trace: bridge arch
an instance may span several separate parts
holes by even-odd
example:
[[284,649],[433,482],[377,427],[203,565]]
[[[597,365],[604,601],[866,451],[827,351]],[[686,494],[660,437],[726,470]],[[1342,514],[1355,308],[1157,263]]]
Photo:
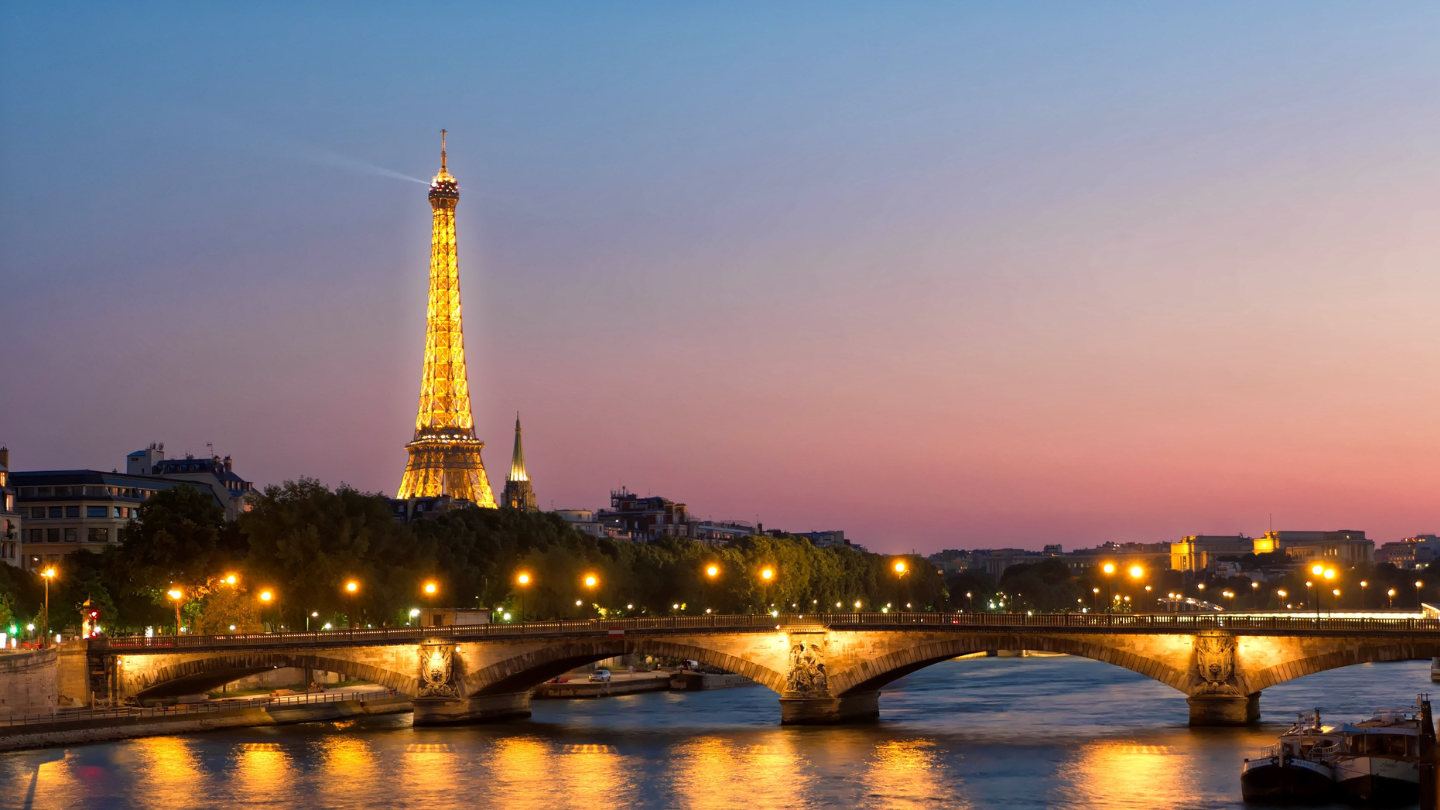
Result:
[[639,638],[599,638],[572,641],[544,647],[508,658],[464,675],[461,686],[461,695],[467,697],[525,691],[580,666],[620,655],[637,654],[692,660],[746,677],[778,693],[785,688],[785,674],[745,658],[704,647],[661,639]]
[[1022,650],[1068,654],[1118,666],[1151,678],[1188,694],[1190,679],[1187,669],[1175,666],[1178,661],[1150,657],[1103,642],[1105,637],[1023,635],[961,635],[931,640],[867,660],[830,676],[832,693],[839,697],[875,691],[885,685],[926,667],[964,655],[995,650]]
[[1409,640],[1392,641],[1378,639],[1364,640],[1339,648],[1297,657],[1269,667],[1246,673],[1244,679],[1246,691],[1257,692],[1305,676],[1325,671],[1359,664],[1431,659],[1440,655],[1440,643]]
[[330,655],[323,652],[314,653],[275,651],[261,651],[186,655],[177,660],[152,663],[143,658],[136,658],[136,668],[125,674],[127,696],[142,702],[204,692],[246,676],[278,668],[291,667],[335,672],[353,679],[369,681],[408,695],[415,695],[418,677],[360,661]]

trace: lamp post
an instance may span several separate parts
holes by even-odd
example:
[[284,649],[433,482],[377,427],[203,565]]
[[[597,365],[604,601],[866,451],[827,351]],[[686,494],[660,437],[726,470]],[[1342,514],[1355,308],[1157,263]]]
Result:
[[1098,597],[1101,590],[1097,587],[1092,587],[1092,610],[1098,612]]
[[1395,588],[1391,588],[1387,590],[1387,609],[1393,609],[1393,599],[1396,593]]
[[1422,609],[1421,594],[1421,590],[1423,583],[1421,580],[1416,580],[1414,584],[1415,584],[1417,600],[1417,610]]
[[1283,600],[1288,596],[1288,592],[1284,589],[1280,589],[1276,591],[1281,601],[1281,606],[1285,606]]
[[1362,602],[1361,609],[1363,613],[1366,609],[1368,603],[1366,598],[1367,594],[1368,581],[1363,580],[1358,584],[1360,584],[1362,596]]
[[438,585],[433,581],[426,581],[422,587],[422,591],[427,601],[427,605],[431,612],[431,622],[433,626],[438,626],[434,612],[434,597],[438,591]]
[[43,623],[46,646],[49,644],[49,631],[50,627],[49,622],[48,593],[50,581],[56,576],[56,569],[52,566],[45,568],[41,575],[44,579],[45,596],[44,599],[44,619]]
[[354,629],[358,628],[358,615],[355,609],[355,599],[358,592],[359,584],[354,580],[350,580],[345,583],[344,589],[349,599],[350,612],[350,629]]
[[525,606],[524,602],[525,596],[525,592],[532,580],[531,575],[525,572],[521,572],[516,576],[516,581],[521,593],[521,602],[520,617],[523,624],[525,613]]
[[1333,609],[1338,603],[1341,592],[1339,589],[1333,589],[1332,592],[1334,598],[1332,601],[1332,607],[1330,613],[1333,618]]
[[[598,576],[592,573],[585,575],[583,583],[588,592],[588,596],[593,599],[594,592],[599,583]],[[577,606],[581,604],[578,600]]]
[[[263,612],[264,608],[269,606],[274,599],[274,593],[268,588],[262,590],[259,595],[259,599],[262,604],[262,626],[264,617]],[[278,627],[278,623],[272,623],[272,626]]]
[[181,601],[183,598],[183,591],[177,587],[173,587],[166,594],[173,600],[175,607],[175,620],[177,643],[180,632],[180,613]]
[[1107,609],[1111,612],[1115,611],[1110,603],[1110,598],[1112,595],[1112,583],[1109,577],[1114,574],[1116,567],[1114,563],[1110,562],[1105,562],[1102,567],[1102,571],[1105,576],[1106,585]]

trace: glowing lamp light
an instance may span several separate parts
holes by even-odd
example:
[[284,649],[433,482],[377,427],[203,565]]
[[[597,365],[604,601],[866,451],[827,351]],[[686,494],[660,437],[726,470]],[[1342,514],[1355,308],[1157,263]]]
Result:
[[345,586],[345,590],[350,593],[354,593],[358,591],[358,583],[354,581],[348,581]]
[[178,589],[171,589],[166,593],[171,599],[178,600],[183,597],[183,592]]
[[901,574],[905,573],[907,569],[906,564],[902,561],[898,561],[893,565],[894,569],[897,574]]
[[860,608],[862,604],[860,600],[857,600],[854,604],[855,609],[856,608]]
[[437,587],[436,583],[432,582],[426,582],[423,589],[427,595],[433,595],[437,592]]
[[1135,579],[1140,579],[1144,573],[1143,567],[1137,565],[1130,567],[1129,572],[1130,576]]
[[270,602],[273,598],[273,593],[269,590],[265,590],[260,593],[259,597],[262,602]]
[[1321,576],[1324,570],[1323,565],[1317,564],[1312,567],[1311,571],[1313,575],[1317,576]]
[[596,576],[592,574],[593,575],[587,575],[584,579],[584,583],[586,587],[593,588],[598,584],[598,580]]
[[527,585],[530,583],[531,579],[530,575],[527,573],[522,573],[517,576],[517,583],[521,585]]
[[225,583],[232,586],[235,585],[238,579],[236,575],[232,573],[226,576],[224,580]]
[[718,575],[719,571],[718,566],[714,565],[709,565],[706,569],[705,573],[710,577],[714,577]]
[[1324,578],[1328,580],[1329,579],[1333,579],[1335,576],[1335,571],[1332,569],[1326,569],[1324,572]]
[[774,569],[767,567],[762,570],[760,575],[762,579],[768,581],[774,578]]
[[512,614],[507,612],[503,614],[503,617],[505,621],[510,621],[512,617]]
[[1115,570],[1115,564],[1107,562],[1102,567],[1103,572],[1106,574],[1113,574]]
[[582,600],[576,600],[575,605],[578,607],[582,605]]
[[420,614],[420,610],[417,608],[412,608],[409,612],[409,616],[412,618],[417,618]]

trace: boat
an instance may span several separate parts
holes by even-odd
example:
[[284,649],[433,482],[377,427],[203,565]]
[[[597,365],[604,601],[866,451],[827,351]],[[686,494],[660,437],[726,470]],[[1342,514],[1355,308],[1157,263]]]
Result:
[[1265,756],[1244,760],[1241,777],[1242,798],[1248,802],[1285,803],[1318,803],[1334,800],[1338,790],[1334,761],[1344,744],[1344,737],[1332,726],[1323,725],[1319,708],[1309,712],[1301,713],[1293,726],[1280,736],[1278,744],[1271,747]]
[[1372,805],[1396,805],[1413,804],[1419,800],[1422,713],[1418,709],[1376,713],[1370,720],[1340,726],[1339,732],[1343,737],[1343,747],[1333,764],[1337,784],[1341,792],[1351,800]]

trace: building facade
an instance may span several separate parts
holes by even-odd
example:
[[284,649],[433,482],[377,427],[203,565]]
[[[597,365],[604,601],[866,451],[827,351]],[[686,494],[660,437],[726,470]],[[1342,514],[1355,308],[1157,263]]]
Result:
[[1220,557],[1241,556],[1256,552],[1256,540],[1238,533],[1237,535],[1204,535],[1186,536],[1180,541],[1170,545],[1170,567],[1175,570],[1185,572],[1200,572],[1210,570]]
[[685,504],[672,502],[662,497],[640,497],[623,488],[611,492],[611,509],[596,512],[596,519],[607,529],[619,530],[638,540],[648,540],[666,536],[689,536],[689,524],[688,511]]
[[[10,473],[17,509],[25,521],[22,546],[19,552],[21,567],[33,570],[58,562],[66,555],[78,550],[98,552],[120,541],[120,530],[132,519],[138,517],[140,507],[158,492],[185,485],[210,494],[231,520],[245,509],[254,486],[234,473],[229,458],[196,459],[192,457],[165,461],[162,445],[152,444],[148,449],[127,455],[127,473],[80,470],[36,471]],[[137,471],[148,468],[148,474]]]
[[23,560],[23,534],[22,519],[17,502],[16,492],[11,484],[9,469],[9,452],[7,447],[0,446],[0,563],[21,567]]
[[1254,542],[1255,553],[1274,551],[1284,553],[1286,557],[1303,563],[1313,560],[1336,561],[1351,565],[1373,563],[1375,543],[1365,537],[1365,532],[1353,530],[1336,530],[1332,531],[1270,531]]

